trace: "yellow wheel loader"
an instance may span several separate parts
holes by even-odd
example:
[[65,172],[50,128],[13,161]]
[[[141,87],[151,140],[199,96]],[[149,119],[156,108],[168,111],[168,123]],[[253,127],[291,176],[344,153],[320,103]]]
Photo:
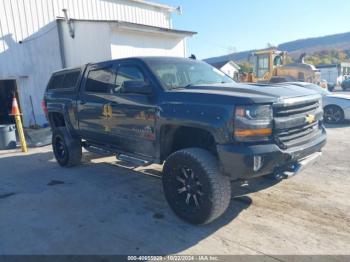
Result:
[[320,85],[325,88],[327,88],[327,84],[321,81],[321,75],[320,71],[310,64],[305,63],[304,60],[305,54],[301,54],[299,61],[296,63],[292,63],[286,64],[286,52],[273,49],[268,49],[270,50],[265,50],[254,52],[249,56],[249,61],[253,66],[253,71],[249,73],[245,82],[262,83],[296,82],[297,81],[314,83]]

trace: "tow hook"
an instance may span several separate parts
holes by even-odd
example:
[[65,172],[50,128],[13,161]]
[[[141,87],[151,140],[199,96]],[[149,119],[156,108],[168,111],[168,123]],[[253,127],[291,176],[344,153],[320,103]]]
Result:
[[316,152],[302,159],[298,162],[293,163],[286,166],[277,170],[276,171],[273,175],[275,179],[279,180],[286,179],[292,177],[297,174],[307,166],[312,164],[323,154],[320,152]]
[[275,179],[279,180],[286,179],[287,179],[295,175],[299,172],[301,168],[301,164],[299,163],[295,163],[285,167],[285,169],[283,171],[277,172],[274,174]]

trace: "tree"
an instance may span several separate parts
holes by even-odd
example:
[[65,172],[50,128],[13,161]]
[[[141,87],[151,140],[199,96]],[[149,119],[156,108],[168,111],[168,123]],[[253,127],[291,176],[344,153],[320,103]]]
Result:
[[305,63],[315,65],[317,65],[321,63],[321,59],[319,57],[312,55],[308,56],[306,56],[305,61]]
[[338,63],[350,61],[350,50],[330,49],[326,50],[322,50],[311,54],[306,57],[306,62],[314,65],[323,64],[338,64]]
[[248,73],[253,71],[253,65],[248,62],[241,62],[243,63],[239,63],[239,65],[241,69],[242,72]]
[[285,64],[290,64],[294,62],[293,58],[291,56],[287,55],[285,57]]
[[345,61],[347,59],[347,55],[346,54],[343,50],[339,50],[337,56],[338,60],[343,61]]

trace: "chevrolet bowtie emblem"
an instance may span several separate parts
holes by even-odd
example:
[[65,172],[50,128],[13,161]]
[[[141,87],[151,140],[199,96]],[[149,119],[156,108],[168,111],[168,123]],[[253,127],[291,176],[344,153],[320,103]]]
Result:
[[311,115],[309,114],[305,116],[305,118],[306,122],[310,124],[314,122],[315,122],[315,115]]

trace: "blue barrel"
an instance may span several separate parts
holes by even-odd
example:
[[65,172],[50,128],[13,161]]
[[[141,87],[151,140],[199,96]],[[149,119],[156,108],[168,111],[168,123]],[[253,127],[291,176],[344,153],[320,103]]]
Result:
[[0,150],[11,149],[17,148],[16,147],[16,128],[14,124],[10,125],[0,125]]

